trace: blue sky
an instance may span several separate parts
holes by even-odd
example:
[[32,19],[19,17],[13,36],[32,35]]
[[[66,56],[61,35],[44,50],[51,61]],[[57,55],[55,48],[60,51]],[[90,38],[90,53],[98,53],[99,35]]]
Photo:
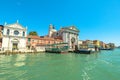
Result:
[[18,20],[20,21],[18,22],[24,26],[28,26],[28,32],[31,31],[37,31],[40,36],[46,35],[48,34],[48,30],[49,24],[54,24],[57,30],[59,30],[60,26],[67,26],[74,25],[80,30],[79,39],[82,40],[90,39],[93,40],[100,40],[106,42],[113,42],[117,45],[120,45],[120,35],[119,37],[120,31],[120,0],[0,0],[0,24],[4,24],[4,22],[7,22],[8,24],[15,23],[17,19]]

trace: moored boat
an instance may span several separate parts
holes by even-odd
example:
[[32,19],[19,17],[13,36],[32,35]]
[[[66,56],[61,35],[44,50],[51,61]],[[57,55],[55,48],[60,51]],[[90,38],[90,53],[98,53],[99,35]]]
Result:
[[103,49],[99,49],[102,50],[113,50],[115,48],[105,48]]
[[95,48],[92,44],[92,46],[90,46],[87,48],[76,49],[74,52],[80,54],[89,54],[94,53],[99,51],[99,50],[96,46]]
[[85,49],[87,50],[84,49],[82,50],[78,50],[74,52],[76,53],[80,54],[78,53],[83,54],[90,54],[94,52],[95,51],[89,50]]
[[45,51],[49,53],[67,53],[68,51],[68,43],[59,43],[55,44],[51,44],[47,45]]

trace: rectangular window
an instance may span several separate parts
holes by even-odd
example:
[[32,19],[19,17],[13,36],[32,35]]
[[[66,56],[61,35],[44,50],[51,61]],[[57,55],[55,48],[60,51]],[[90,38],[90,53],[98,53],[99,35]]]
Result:
[[34,42],[34,40],[31,41]]
[[23,38],[25,36],[25,32],[23,30]]
[[69,39],[70,38],[70,34],[68,32],[67,38]]
[[9,35],[10,31],[11,30],[7,29],[7,35]]
[[32,39],[28,38],[28,42],[32,41],[30,40]]

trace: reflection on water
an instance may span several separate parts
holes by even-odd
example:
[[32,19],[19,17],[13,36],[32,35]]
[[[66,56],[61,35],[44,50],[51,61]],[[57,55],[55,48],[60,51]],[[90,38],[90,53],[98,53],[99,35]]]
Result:
[[0,64],[5,63],[6,63],[10,62],[12,57],[10,56],[12,55],[7,56],[3,55],[0,55]]
[[18,54],[16,58],[16,61],[14,65],[17,67],[24,66],[25,65],[26,55],[27,54]]
[[18,54],[16,58],[16,62],[23,61],[25,61],[26,57],[26,54]]
[[89,80],[91,78],[87,75],[89,74],[85,71],[83,71],[82,78],[83,76],[83,80]]
[[14,64],[16,67],[24,66],[26,64],[23,62],[18,62]]
[[113,51],[102,51],[99,53],[89,55],[79,54],[70,53],[70,54],[31,54],[25,54],[7,55],[0,55],[0,80],[119,80],[120,68],[119,61],[120,63],[120,56],[117,55],[120,55],[120,50],[118,49],[117,49]]

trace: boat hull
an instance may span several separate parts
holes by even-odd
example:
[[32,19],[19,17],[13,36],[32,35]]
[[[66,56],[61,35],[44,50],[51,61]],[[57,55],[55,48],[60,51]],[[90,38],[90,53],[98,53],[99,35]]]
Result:
[[108,48],[110,49],[99,49],[102,50],[113,50],[113,48]]
[[45,51],[48,53],[52,53],[61,54],[68,53],[68,51]]
[[74,53],[81,54],[90,54],[94,52],[89,50],[87,50],[89,51],[85,50],[78,50],[73,52],[76,52]]

